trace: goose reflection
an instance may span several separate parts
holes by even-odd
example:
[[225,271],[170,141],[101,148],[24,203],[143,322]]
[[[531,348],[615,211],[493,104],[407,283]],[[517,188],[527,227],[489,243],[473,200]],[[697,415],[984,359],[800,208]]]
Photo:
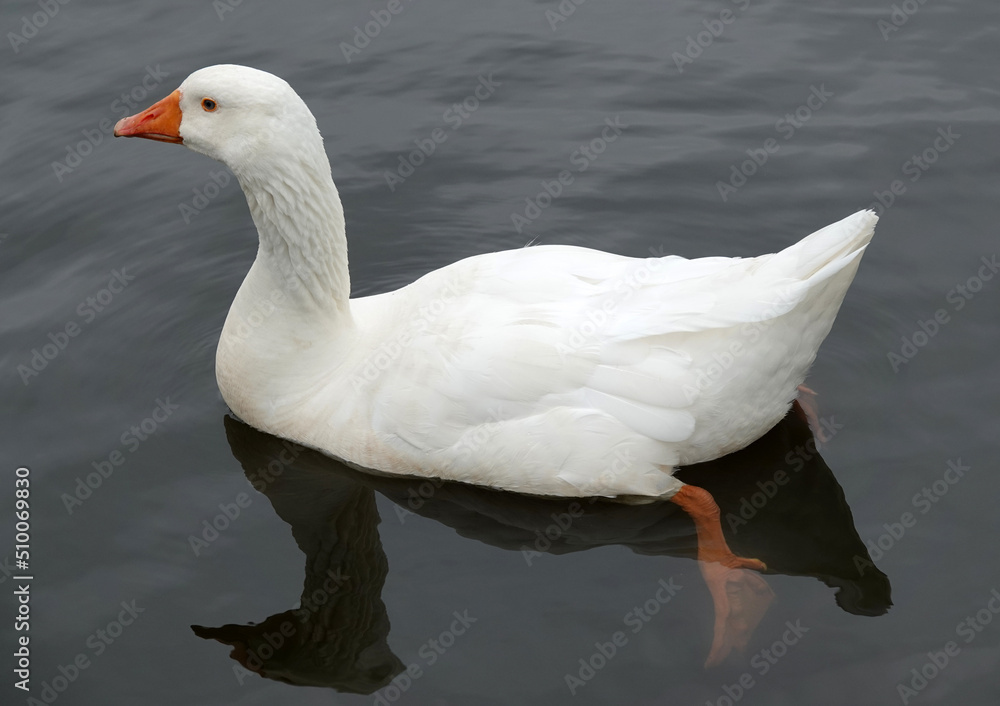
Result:
[[[228,440],[252,485],[267,496],[278,515],[291,526],[294,539],[307,558],[300,607],[271,616],[259,624],[192,627],[198,636],[233,646],[231,656],[246,670],[290,684],[324,686],[344,692],[368,694],[387,684],[406,667],[388,647],[389,619],[380,595],[389,567],[379,539],[375,490],[393,501],[401,519],[412,513],[433,519],[453,528],[462,536],[523,554],[528,564],[543,553],[561,554],[614,544],[624,545],[639,554],[697,558],[698,548],[694,524],[677,505],[667,502],[633,506],[602,500],[530,497],[462,484],[361,473],[323,455],[256,430],[231,417],[224,418]],[[770,573],[813,577],[834,588],[837,605],[851,614],[873,616],[886,612],[891,604],[889,579],[875,567],[856,530],[841,487],[817,451],[809,426],[793,412],[753,445],[721,459],[679,470],[681,480],[708,489],[720,508],[726,538],[737,555],[760,557]],[[713,666],[746,645],[774,596],[764,577],[753,572],[701,564],[716,609],[713,643],[705,666]]]

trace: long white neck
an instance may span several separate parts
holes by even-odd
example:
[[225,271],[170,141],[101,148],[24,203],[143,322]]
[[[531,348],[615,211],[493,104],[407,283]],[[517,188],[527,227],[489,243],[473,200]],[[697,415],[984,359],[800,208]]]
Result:
[[236,171],[259,234],[259,248],[256,260],[249,276],[263,280],[260,284],[272,289],[279,288],[288,296],[286,308],[305,318],[325,320],[342,325],[350,321],[350,286],[344,213],[339,195],[331,177],[329,164],[321,140],[310,140],[279,160],[273,160],[266,170]]
[[245,193],[260,238],[257,256],[232,304],[221,335],[216,360],[217,379],[225,401],[245,421],[273,433],[281,433],[297,411],[302,414],[301,401],[316,384],[315,369],[335,371],[340,351],[350,347],[354,328],[350,306],[350,285],[343,209],[317,132],[314,139],[282,152],[280,159],[270,159],[267,170],[230,164]]

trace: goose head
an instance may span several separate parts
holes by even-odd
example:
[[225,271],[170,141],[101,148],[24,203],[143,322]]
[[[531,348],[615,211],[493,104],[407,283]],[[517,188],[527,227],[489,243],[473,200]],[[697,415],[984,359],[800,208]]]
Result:
[[224,163],[239,176],[258,172],[265,173],[281,162],[308,152],[323,154],[322,141],[312,113],[286,81],[265,71],[237,65],[217,65],[201,69],[193,73],[172,93],[140,113],[120,120],[113,129],[115,137],[137,137],[179,144]]
[[120,120],[114,128],[115,137],[138,137],[182,145],[224,163],[235,175],[245,195],[259,236],[258,256],[244,284],[248,291],[272,291],[278,285],[284,287],[285,316],[271,318],[293,325],[296,316],[308,319],[299,328],[315,328],[315,320],[350,322],[349,300],[350,292],[344,213],[314,116],[285,80],[264,71],[237,65],[216,65],[193,72],[175,91],[140,113]]

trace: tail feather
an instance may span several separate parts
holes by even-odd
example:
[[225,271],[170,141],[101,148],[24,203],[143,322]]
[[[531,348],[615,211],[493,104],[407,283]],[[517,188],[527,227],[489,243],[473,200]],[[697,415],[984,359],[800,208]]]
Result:
[[804,280],[808,279],[828,266],[841,260],[845,260],[844,265],[859,256],[872,238],[878,218],[872,210],[863,210],[818,230],[795,244],[776,254],[766,265],[770,268],[779,268],[785,275]]

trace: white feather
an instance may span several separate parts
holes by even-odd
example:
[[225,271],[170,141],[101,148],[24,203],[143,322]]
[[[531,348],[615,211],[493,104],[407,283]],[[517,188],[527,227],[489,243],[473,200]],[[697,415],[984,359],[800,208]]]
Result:
[[[235,413],[256,427],[317,448],[356,464],[386,472],[439,477],[536,494],[670,497],[682,484],[671,476],[675,466],[709,460],[740,448],[762,435],[786,413],[834,319],[878,219],[867,210],[818,231],[780,253],[749,259],[628,258],[576,247],[540,246],[471,257],[436,271],[393,293],[350,300],[343,212],[314,120],[299,97],[280,79],[245,67],[221,66],[195,72],[181,87],[184,143],[228,163],[240,180],[260,235],[260,251],[230,310],[220,342],[216,368],[222,394]],[[217,112],[202,114],[197,101],[209,94],[219,103]]]

